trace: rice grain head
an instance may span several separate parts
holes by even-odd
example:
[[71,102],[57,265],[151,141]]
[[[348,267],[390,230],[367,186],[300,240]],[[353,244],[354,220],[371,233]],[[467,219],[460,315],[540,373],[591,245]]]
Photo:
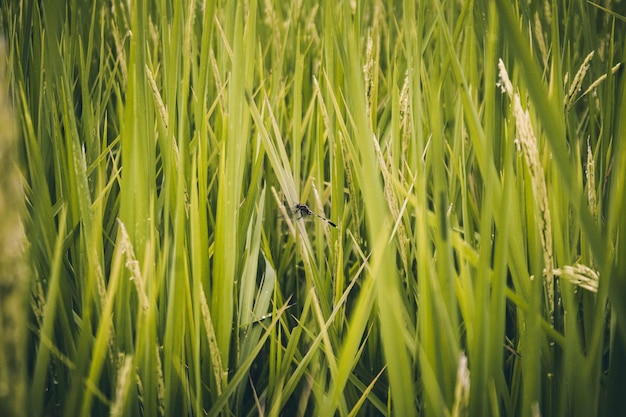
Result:
[[515,118],[519,144],[530,173],[535,205],[535,218],[539,227],[544,261],[545,277],[549,312],[551,319],[554,309],[554,267],[551,222],[545,176],[541,163],[536,138],[528,110],[523,109],[519,95],[515,93],[504,64],[500,58],[498,66],[500,71],[500,80],[498,84],[509,96],[513,104],[513,114]]
[[572,266],[568,265],[558,268],[553,271],[556,276],[560,276],[569,280],[573,284],[579,287],[594,293],[597,293],[599,282],[599,273],[595,270],[585,265],[580,264],[576,264]]
[[588,202],[591,214],[593,218],[597,221],[598,217],[598,207],[596,191],[595,186],[595,163],[589,139],[588,137],[587,144],[587,160],[585,174],[586,174],[587,190],[587,194]]
[[570,109],[578,97],[577,93],[581,91],[582,83],[587,72],[590,66],[590,62],[594,55],[594,50],[586,57],[574,78],[571,84],[568,92],[564,98],[564,105],[566,110]]
[[145,289],[145,284],[138,261],[134,252],[133,246],[123,222],[118,217],[118,221],[120,233],[120,246],[122,251],[126,257],[126,261],[125,265],[131,273],[131,280],[134,284],[141,302],[141,306],[144,311],[149,308],[149,301]]
[[451,416],[455,417],[468,416],[468,410],[470,395],[470,372],[468,368],[468,361],[465,353],[461,353],[457,370],[457,378],[455,388],[455,399],[451,414]]

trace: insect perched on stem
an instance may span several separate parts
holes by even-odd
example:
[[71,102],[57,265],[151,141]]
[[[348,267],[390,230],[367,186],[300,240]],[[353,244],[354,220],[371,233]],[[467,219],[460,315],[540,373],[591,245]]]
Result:
[[293,210],[293,214],[295,221],[304,217],[313,215],[324,221],[333,227],[337,228],[336,224],[330,220],[310,210],[307,205],[299,203],[298,202]]

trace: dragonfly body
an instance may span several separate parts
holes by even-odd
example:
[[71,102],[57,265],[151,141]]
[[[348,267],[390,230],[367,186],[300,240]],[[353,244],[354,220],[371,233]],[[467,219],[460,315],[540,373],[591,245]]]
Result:
[[302,217],[313,215],[324,221],[333,227],[337,228],[337,225],[333,222],[318,214],[310,210],[307,205],[299,203],[297,203],[294,210],[294,213],[297,217],[298,215],[297,219],[304,218]]

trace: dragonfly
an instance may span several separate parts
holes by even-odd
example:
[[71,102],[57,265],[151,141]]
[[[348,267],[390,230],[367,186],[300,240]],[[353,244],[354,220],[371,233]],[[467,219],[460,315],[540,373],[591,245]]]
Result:
[[333,227],[337,228],[336,224],[330,220],[310,210],[308,206],[304,204],[297,203],[293,211],[293,215],[297,217],[294,218],[297,220],[307,216],[315,216],[328,224]]

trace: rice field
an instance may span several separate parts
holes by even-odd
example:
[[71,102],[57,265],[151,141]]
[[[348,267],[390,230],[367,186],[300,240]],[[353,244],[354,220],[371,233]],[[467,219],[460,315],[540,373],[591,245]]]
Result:
[[626,77],[626,4],[616,0],[479,0],[227,1],[223,0],[41,1],[9,0],[0,4],[0,239],[0,415],[5,416],[606,416],[621,415],[626,381],[626,250],[620,242],[626,239]]

